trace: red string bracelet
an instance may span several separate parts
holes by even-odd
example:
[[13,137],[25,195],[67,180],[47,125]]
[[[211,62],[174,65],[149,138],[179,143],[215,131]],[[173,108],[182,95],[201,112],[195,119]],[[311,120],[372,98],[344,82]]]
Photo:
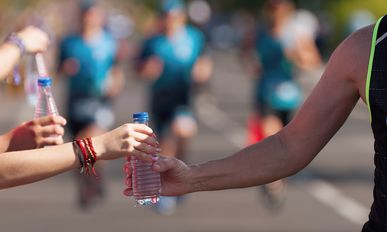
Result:
[[92,139],[90,138],[86,138],[86,142],[89,147],[91,151],[91,153],[93,156],[95,163],[97,160],[97,158],[95,150],[93,146]]
[[90,160],[88,156],[88,154],[82,140],[78,139],[79,140],[76,140],[77,145],[80,147],[85,161],[85,166],[86,170],[85,174],[89,175],[89,172]]
[[94,165],[97,160],[96,153],[92,144],[91,138],[90,138],[83,139],[83,140],[86,146],[88,153],[89,151],[90,157],[91,168],[93,175],[97,178],[99,178],[98,174],[96,173]]
[[83,174],[84,172],[85,162],[84,157],[81,150],[80,149],[76,142],[77,141],[73,141],[73,149],[76,155],[77,156],[80,163],[80,174]]
[[94,164],[96,163],[97,159],[96,153],[94,148],[92,142],[91,138],[87,138],[85,139],[78,139],[74,141],[74,144],[76,144],[81,152],[80,152],[83,159],[81,163],[81,173],[83,173],[87,175],[90,175],[90,169],[92,173],[98,180],[99,176],[95,170]]

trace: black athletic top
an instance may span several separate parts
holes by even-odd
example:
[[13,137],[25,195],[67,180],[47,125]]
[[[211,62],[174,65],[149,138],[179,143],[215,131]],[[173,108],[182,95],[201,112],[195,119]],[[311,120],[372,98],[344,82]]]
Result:
[[369,220],[364,226],[362,232],[387,232],[387,16],[383,16],[375,25],[372,40],[372,42],[366,86],[366,94],[370,115],[372,128],[374,136],[374,146],[375,154],[374,158],[375,168],[374,181],[375,185],[373,191],[374,199],[369,216]]

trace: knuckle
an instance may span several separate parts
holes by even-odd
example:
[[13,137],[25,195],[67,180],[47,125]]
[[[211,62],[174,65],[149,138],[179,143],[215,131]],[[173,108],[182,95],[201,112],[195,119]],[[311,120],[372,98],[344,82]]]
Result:
[[33,119],[30,124],[32,125],[30,126],[35,126],[39,125],[39,121],[41,120],[38,119]]
[[127,136],[131,136],[132,132],[133,134],[133,129],[130,124],[125,124],[124,127],[125,131],[125,135]]
[[48,117],[49,121],[53,123],[56,121],[56,116],[52,115],[51,115],[49,116]]
[[32,135],[32,136],[37,137],[41,135],[41,127],[37,125],[33,125],[35,126],[32,126],[30,132]]
[[54,132],[57,134],[63,134],[64,131],[62,127],[58,125],[57,124],[54,128]]
[[130,147],[131,146],[131,142],[128,140],[123,140],[122,144],[124,148],[125,147]]

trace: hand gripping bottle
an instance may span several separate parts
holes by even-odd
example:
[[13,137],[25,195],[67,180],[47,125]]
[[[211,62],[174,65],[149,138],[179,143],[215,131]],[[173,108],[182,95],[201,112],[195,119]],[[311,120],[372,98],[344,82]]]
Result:
[[[132,177],[132,181],[133,195],[137,203],[141,205],[148,205],[157,203],[159,201],[161,186],[160,174],[152,170],[152,163],[139,160],[133,156],[128,161],[131,165]],[[147,112],[142,112],[133,114],[133,123],[140,123],[148,125],[149,117]]]

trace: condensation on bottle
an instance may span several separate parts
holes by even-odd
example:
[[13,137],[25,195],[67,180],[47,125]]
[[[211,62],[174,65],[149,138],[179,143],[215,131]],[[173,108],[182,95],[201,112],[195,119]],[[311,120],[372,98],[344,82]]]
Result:
[[[133,195],[137,203],[141,205],[149,205],[154,204],[158,202],[160,197],[161,185],[160,174],[152,170],[152,163],[139,160],[132,156],[130,160],[129,160],[131,168],[132,180]],[[133,123],[139,123],[148,125],[149,120],[149,116],[147,112],[142,112],[133,114]]]

